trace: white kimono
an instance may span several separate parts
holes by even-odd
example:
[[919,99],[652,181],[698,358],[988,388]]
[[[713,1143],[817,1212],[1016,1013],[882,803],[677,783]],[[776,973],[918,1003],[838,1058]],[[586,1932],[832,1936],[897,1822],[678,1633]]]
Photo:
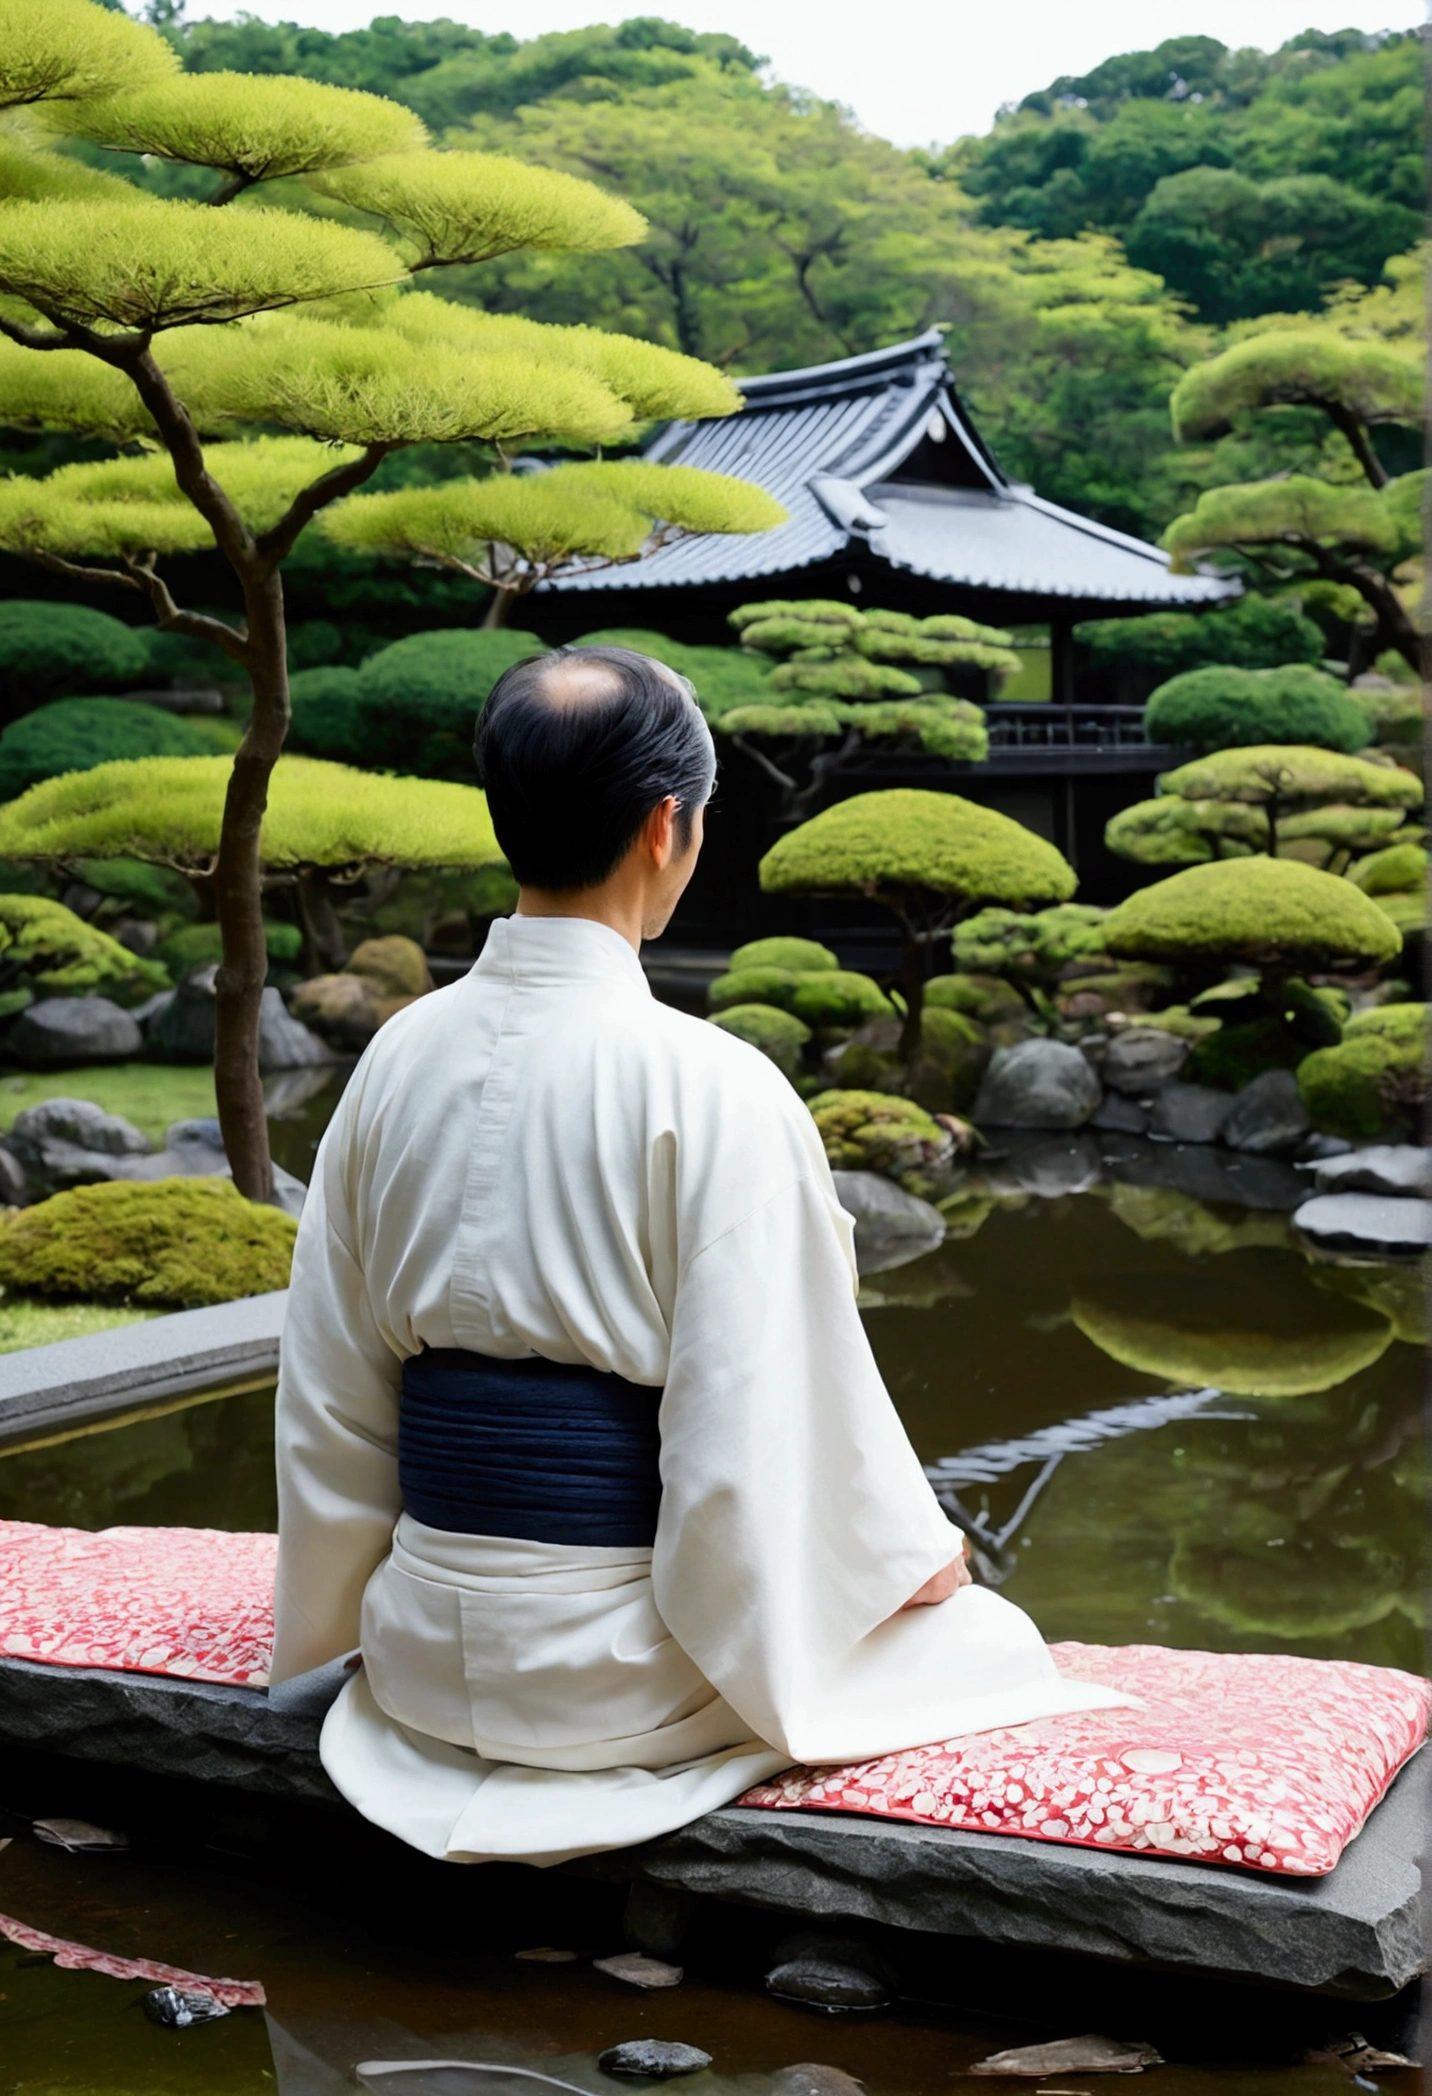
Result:
[[[583,919],[499,920],[471,974],[390,1019],[360,1062],[321,1146],[297,1242],[276,1416],[280,1527],[275,1682],[358,1649],[363,1661],[325,1720],[321,1754],[333,1782],[363,1814],[434,1857],[552,1862],[669,1832],[793,1762],[839,1762],[1126,1698],[1059,1677],[1031,1621],[991,1591],[968,1587],[944,1605],[897,1611],[959,1549],[884,1390],[856,1309],[852,1237],[809,1112],[769,1061],[727,1032],[654,1002],[635,952],[615,931]],[[397,1457],[401,1363],[424,1346],[591,1365],[660,1392],[662,1501],[654,1549],[549,1544],[435,1531],[401,1512]]]

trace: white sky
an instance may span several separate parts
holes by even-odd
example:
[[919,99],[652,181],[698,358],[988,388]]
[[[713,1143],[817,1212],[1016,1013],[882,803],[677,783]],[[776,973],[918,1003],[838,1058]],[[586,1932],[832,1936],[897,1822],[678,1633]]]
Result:
[[757,0],[630,0],[612,7],[595,0],[403,0],[190,0],[189,17],[230,19],[241,12],[333,30],[363,26],[377,13],[399,13],[412,20],[446,16],[488,31],[507,30],[521,37],[639,14],[660,14],[696,29],[730,32],[770,59],[776,76],[852,107],[866,127],[903,145],[922,145],[988,129],[997,108],[1064,74],[1079,74],[1119,51],[1150,48],[1169,36],[1206,33],[1232,46],[1252,45],[1270,49],[1306,28],[1409,28],[1417,18],[1416,0]]

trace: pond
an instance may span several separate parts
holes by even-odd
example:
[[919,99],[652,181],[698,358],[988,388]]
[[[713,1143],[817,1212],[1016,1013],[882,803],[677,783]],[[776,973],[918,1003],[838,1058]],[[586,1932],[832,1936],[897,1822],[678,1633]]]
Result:
[[[980,1575],[1030,1611],[1051,1639],[1270,1651],[1422,1668],[1421,1346],[1417,1274],[1404,1267],[1314,1261],[1292,1242],[1286,1209],[1197,1198],[1188,1154],[1111,1137],[1102,1152],[1084,1136],[987,1160],[954,1210],[952,1235],[937,1252],[866,1279],[862,1313],[893,1398],[950,1511],[973,1533]],[[446,2032],[454,2057],[521,2060],[594,2089],[593,2050],[644,2031],[687,2038],[717,2054],[720,2088],[776,2092],[775,2070],[812,2058],[841,2065],[877,2096],[938,2090],[988,2050],[1098,2026],[1088,1995],[1029,1959],[985,1969],[975,1946],[943,1946],[935,2010],[908,2006],[878,2024],[815,2022],[762,1998],[750,1919],[717,1926],[678,1995],[635,1997],[584,1967],[514,1961],[526,1940],[585,1950],[619,1946],[619,1914],[604,1888],[508,1873],[467,1880],[371,1847],[365,1832],[266,1834],[260,1861],[243,1834],[186,1833],[165,1804],[108,1795],[97,1772],[30,1772],[6,1804],[22,1810],[125,1812],[152,1834],[129,1859],[67,1857],[22,1839],[0,1861],[0,1907],[52,1930],[215,1971],[263,1974],[277,2012],[315,2053],[312,2067],[285,2069],[284,2096],[352,2088],[333,2062],[413,2050]],[[88,1526],[178,1523],[244,1530],[274,1525],[270,1392],[191,1406],[0,1458],[0,1516]],[[35,1966],[0,1950],[0,2090],[273,2089],[267,2041],[252,2014],[179,2036],[155,2031],[132,2010],[142,1988]],[[1150,2037],[1179,2059],[1158,2081],[1169,2092],[1346,2088],[1340,2069],[1294,2066],[1277,2009],[1190,2010],[1191,1995],[1093,1977],[1122,2036]],[[290,1105],[274,1134],[281,1162],[306,1177],[332,1091]],[[1338,2030],[1376,2014],[1331,2004],[1298,2012]]]

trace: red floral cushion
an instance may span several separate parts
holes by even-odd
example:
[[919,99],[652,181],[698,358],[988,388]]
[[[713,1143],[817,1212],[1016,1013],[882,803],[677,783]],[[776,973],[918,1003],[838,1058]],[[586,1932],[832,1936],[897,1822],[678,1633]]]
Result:
[[17,1522],[0,1522],[0,1655],[61,1665],[163,1674],[202,1682],[265,1686],[273,1641],[273,1597],[277,1542],[276,1536],[171,1528],[114,1528],[96,1533]]
[[1427,1732],[1432,1690],[1419,1677],[1377,1666],[1279,1656],[1183,1652],[1152,1646],[1112,1648],[1066,1643],[1050,1648],[1062,1675],[1116,1686],[1142,1698],[1142,1708],[1100,1709],[915,1748],[858,1765],[791,1771],[744,1794],[742,1805],[868,1814],[985,1832],[1303,1875],[1328,1873]]

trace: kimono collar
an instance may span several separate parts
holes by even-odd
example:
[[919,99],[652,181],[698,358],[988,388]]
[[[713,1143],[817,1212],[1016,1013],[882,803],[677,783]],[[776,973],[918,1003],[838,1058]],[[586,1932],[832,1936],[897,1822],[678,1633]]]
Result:
[[577,981],[620,980],[647,995],[651,994],[639,957],[623,936],[608,926],[583,918],[513,916],[494,920],[473,971],[477,975],[497,975],[532,985],[552,985]]

